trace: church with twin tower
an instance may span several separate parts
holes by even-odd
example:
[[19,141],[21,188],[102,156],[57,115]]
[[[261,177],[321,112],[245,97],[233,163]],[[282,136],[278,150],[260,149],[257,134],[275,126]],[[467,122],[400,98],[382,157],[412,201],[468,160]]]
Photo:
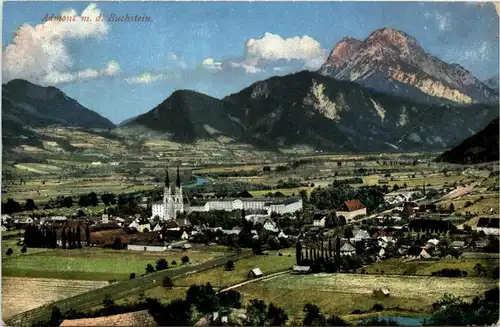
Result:
[[177,217],[177,213],[184,213],[184,200],[179,171],[179,167],[177,167],[177,175],[176,182],[174,186],[171,185],[167,168],[166,175],[164,192],[163,201],[163,209],[164,211],[162,217],[165,220],[175,220]]

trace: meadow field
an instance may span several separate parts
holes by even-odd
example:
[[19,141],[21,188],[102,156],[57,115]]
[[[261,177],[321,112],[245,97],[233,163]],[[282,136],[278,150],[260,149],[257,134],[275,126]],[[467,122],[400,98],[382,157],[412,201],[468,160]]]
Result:
[[459,269],[467,272],[469,277],[476,276],[476,273],[473,268],[476,264],[480,264],[486,268],[487,276],[492,277],[493,275],[493,271],[499,264],[500,255],[496,258],[454,258],[434,260],[418,260],[406,261],[400,258],[387,259],[364,267],[367,273],[380,274],[388,274],[386,275],[397,274],[402,275],[409,269],[415,272],[416,275],[430,276],[432,272],[438,271],[445,268],[452,269]]
[[16,314],[32,309],[45,304],[73,296],[108,285],[108,283],[104,281],[74,280],[68,280],[49,278],[38,278],[10,277],[2,276],[2,316],[4,320],[9,318]]
[[[397,309],[402,311],[417,312],[423,313],[429,310],[431,304],[447,293],[470,299],[498,285],[498,282],[490,278],[444,278],[413,276],[392,276],[345,274],[316,274],[314,275],[287,275],[246,285],[236,289],[244,295],[245,304],[252,299],[263,299],[281,306],[292,317],[303,317],[303,304],[314,303],[319,307],[322,313],[342,315],[347,315],[356,310],[371,310],[375,302],[383,305],[385,309]],[[389,289],[390,293],[389,297],[376,297],[372,296],[373,289],[384,287]]]
[[[231,271],[226,271],[224,267],[220,267],[199,273],[190,275],[175,281],[175,285],[188,287],[193,284],[204,284],[208,282],[213,286],[217,288],[224,288],[250,279],[252,278],[247,276],[251,269],[260,268],[263,274],[266,275],[292,268],[295,264],[295,249],[290,248],[277,251],[268,251],[269,255],[256,255],[242,259],[234,263],[236,267]],[[278,255],[279,252],[284,253],[283,257]]]
[[[268,251],[270,255],[253,256],[241,259],[234,263],[235,267],[233,271],[226,271],[224,267],[217,267],[209,270],[188,275],[174,280],[174,287],[171,289],[167,289],[162,286],[158,286],[150,289],[141,294],[137,293],[128,295],[128,296],[117,300],[116,303],[135,303],[142,297],[149,297],[157,299],[165,304],[175,299],[184,298],[189,287],[194,284],[205,284],[208,282],[215,288],[220,289],[252,279],[248,275],[249,271],[254,268],[260,268],[264,275],[267,275],[292,268],[295,263],[294,249],[290,248],[277,251]],[[279,252],[283,252],[283,256],[278,255]]]
[[[44,249],[40,252],[34,252],[30,247],[27,254],[4,258],[2,265],[2,276],[33,277],[44,277],[64,279],[89,280],[109,281],[114,279],[119,280],[128,280],[131,273],[135,273],[138,276],[144,274],[147,263],[154,265],[159,258],[164,258],[168,261],[171,268],[182,266],[181,259],[184,255],[188,255],[191,264],[198,264],[222,255],[223,253],[205,251],[167,252],[143,252],[94,248],[75,249],[71,250],[63,249]],[[177,261],[177,265],[171,265],[172,260]]]

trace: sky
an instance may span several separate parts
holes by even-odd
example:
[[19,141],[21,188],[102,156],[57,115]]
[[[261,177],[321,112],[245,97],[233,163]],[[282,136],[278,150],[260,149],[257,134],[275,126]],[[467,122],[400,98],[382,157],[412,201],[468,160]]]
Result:
[[[2,57],[2,83],[18,77],[40,85],[57,87],[86,107],[95,111],[116,123],[151,110],[177,89],[190,89],[220,98],[271,76],[288,74],[302,70],[317,70],[335,45],[346,36],[363,40],[376,29],[388,27],[403,31],[417,39],[425,51],[447,62],[460,64],[482,80],[499,75],[499,15],[493,3],[451,2],[201,2],[23,2],[3,2]],[[150,17],[150,21],[122,22],[109,20],[114,13],[115,17],[130,16]],[[76,22],[42,21],[47,16],[77,17]],[[81,16],[90,17],[90,22],[81,20]],[[96,21],[101,14],[102,21]]]

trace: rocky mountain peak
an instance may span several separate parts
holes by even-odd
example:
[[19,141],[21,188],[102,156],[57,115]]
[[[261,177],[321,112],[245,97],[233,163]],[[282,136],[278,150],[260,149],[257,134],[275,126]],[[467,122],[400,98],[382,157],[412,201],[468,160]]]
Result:
[[363,42],[349,37],[343,38],[333,49],[324,65],[319,69],[319,73],[336,79],[353,81],[375,90],[387,93],[393,93],[419,101],[434,103],[450,102],[461,103],[496,103],[498,99],[498,94],[476,78],[468,71],[459,65],[447,63],[425,52],[416,39],[406,33],[389,27],[374,30]]

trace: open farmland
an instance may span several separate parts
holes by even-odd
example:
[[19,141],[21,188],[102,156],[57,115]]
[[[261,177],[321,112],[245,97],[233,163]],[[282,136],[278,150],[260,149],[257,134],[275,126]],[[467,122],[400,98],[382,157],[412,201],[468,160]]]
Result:
[[398,258],[385,260],[363,267],[369,273],[379,273],[383,272],[388,275],[395,274],[402,274],[409,269],[414,270],[416,275],[425,275],[430,276],[432,272],[447,268],[452,269],[459,269],[467,272],[469,276],[476,276],[476,273],[473,268],[476,264],[480,264],[486,268],[489,277],[493,276],[493,271],[499,264],[499,256],[495,259],[489,258],[482,259],[464,258],[455,259],[455,258],[435,260],[419,260],[405,261]]
[[[496,286],[497,282],[490,278],[442,278],[407,276],[389,276],[345,274],[317,274],[315,275],[286,275],[276,278],[248,284],[238,289],[244,296],[246,303],[254,298],[272,302],[282,307],[291,316],[303,316],[302,310],[305,303],[315,303],[323,313],[345,315],[351,313],[354,309],[370,310],[375,303],[380,303],[386,308],[393,308],[398,307],[403,310],[412,311],[427,311],[430,305],[446,293],[450,293],[468,299]],[[372,297],[373,288],[387,287],[390,291],[390,296],[382,298]]]
[[285,249],[279,251],[279,252],[291,254],[290,258],[289,255],[279,256],[277,251],[269,251],[269,255],[252,256],[248,258],[242,259],[235,263],[235,267],[233,271],[226,271],[223,267],[219,267],[199,273],[190,275],[176,281],[175,286],[184,286],[188,287],[193,284],[203,284],[210,282],[213,286],[218,288],[230,286],[247,280],[249,279],[248,274],[251,269],[258,268],[266,275],[292,268],[295,263],[294,249]]
[[37,307],[48,303],[56,301],[102,287],[109,283],[103,281],[67,280],[44,278],[3,277],[2,278],[2,315],[4,320],[14,315]]
[[[490,214],[490,210],[493,209],[493,213],[492,211],[491,214],[499,214],[500,201],[498,193],[485,193],[481,194],[476,194],[463,196],[455,199],[442,201],[437,204],[438,206],[449,207],[452,202],[455,207],[455,212],[464,214],[469,211],[472,214],[480,215],[482,216]],[[469,225],[475,230],[475,223],[474,225]]]
[[[13,257],[30,255],[36,253],[51,251],[51,249],[43,248],[28,248],[26,254],[22,254],[21,251],[22,246],[17,245],[18,241],[17,239],[2,239],[1,244],[2,244],[1,249],[2,247],[2,261],[7,260],[11,260],[7,258],[13,258]],[[8,248],[12,248],[13,252],[10,256],[5,255]]]
[[187,255],[193,264],[201,263],[221,255],[221,253],[191,251],[187,252],[162,252],[156,253],[152,252],[120,251],[96,248],[68,250],[62,249],[49,250],[42,252],[3,259],[3,276],[33,277],[48,277],[68,279],[93,280],[127,280],[132,272],[138,275],[145,273],[145,268],[148,263],[154,266],[157,259],[164,258],[170,263],[175,260],[180,267],[182,256]]
[[150,190],[155,188],[154,184],[149,185],[139,181],[128,180],[115,175],[114,177],[84,178],[59,178],[57,179],[51,178],[40,180],[32,181],[23,185],[8,185],[2,192],[2,196],[6,198],[12,198],[17,201],[25,200],[29,198],[33,199],[37,203],[47,201],[51,198],[55,198],[58,196],[74,196],[94,192],[98,194],[109,193],[128,193],[143,190]]

